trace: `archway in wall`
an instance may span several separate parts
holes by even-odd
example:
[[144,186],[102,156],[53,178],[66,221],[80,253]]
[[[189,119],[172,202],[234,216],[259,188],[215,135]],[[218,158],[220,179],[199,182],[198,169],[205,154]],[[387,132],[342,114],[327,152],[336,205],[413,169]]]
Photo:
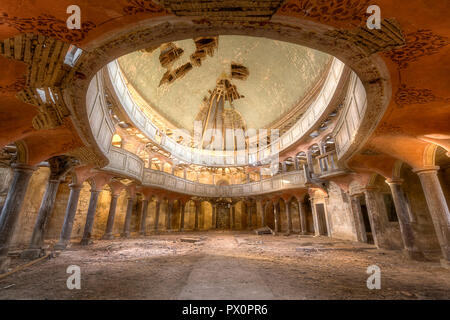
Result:
[[266,217],[266,222],[267,226],[273,230],[275,229],[275,223],[274,210],[274,206],[273,202],[267,206]]

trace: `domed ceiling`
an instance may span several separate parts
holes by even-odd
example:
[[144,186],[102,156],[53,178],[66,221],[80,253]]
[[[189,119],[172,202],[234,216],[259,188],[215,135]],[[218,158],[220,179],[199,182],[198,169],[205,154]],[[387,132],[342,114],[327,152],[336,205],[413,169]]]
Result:
[[[152,48],[131,53],[118,59],[122,72],[132,89],[149,105],[144,108],[152,108],[175,127],[193,130],[195,120],[204,105],[204,100],[215,90],[218,80],[227,78],[237,91],[238,98],[232,100],[232,105],[245,121],[247,128],[266,128],[272,123],[279,120],[288,112],[295,108],[298,104],[323,76],[332,57],[324,53],[298,45],[262,38],[239,36],[221,36],[216,38],[198,39],[190,39],[162,45],[158,48]],[[224,108],[230,108],[228,101]]]

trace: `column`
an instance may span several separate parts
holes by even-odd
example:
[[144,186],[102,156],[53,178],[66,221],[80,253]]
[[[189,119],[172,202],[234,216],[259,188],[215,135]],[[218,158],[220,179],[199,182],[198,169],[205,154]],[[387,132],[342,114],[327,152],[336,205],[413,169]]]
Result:
[[102,238],[106,240],[113,239],[114,237],[112,233],[113,229],[115,216],[117,204],[117,202],[119,195],[117,194],[112,193],[107,223],[105,233]]
[[[260,223],[262,227],[263,227],[265,223],[265,219],[264,214],[262,201],[261,199],[257,199],[256,203],[257,217],[259,217]],[[257,228],[258,226],[258,221],[256,226]]]
[[55,250],[64,250],[70,242],[73,225],[74,220],[78,204],[80,193],[82,188],[82,184],[69,184],[70,193],[68,202],[65,213],[65,217],[61,233],[60,238],[58,242],[54,247]]
[[297,199],[298,211],[300,228],[300,232],[302,235],[306,235],[307,234],[306,215],[304,204],[300,201],[302,200]]
[[231,229],[234,230],[236,229],[236,209],[235,205],[232,204],[231,211],[231,218],[232,218],[231,223],[232,225],[231,224]]
[[266,217],[267,209],[270,205],[271,203],[268,201],[267,201],[264,206],[263,216],[262,216],[264,219],[264,221],[262,221],[262,227],[265,227],[266,225],[266,219],[265,219]]
[[285,206],[287,222],[287,228],[288,228],[287,232],[288,234],[292,233],[292,219],[291,215],[290,206],[291,202],[289,201],[285,201]]
[[211,220],[212,225],[212,229],[215,229],[215,208],[213,203],[211,202],[210,202],[212,210],[212,222]]
[[217,229],[218,227],[218,216],[217,203],[215,203],[213,204],[214,218],[214,228]]
[[171,198],[169,201],[168,199],[168,204],[166,214],[165,225],[166,223],[166,230],[171,230],[172,226],[172,220],[173,212],[174,202]]
[[361,242],[367,243],[367,234],[365,228],[364,222],[361,209],[361,205],[358,196],[352,196],[350,197],[351,201],[351,208],[352,214],[354,221],[356,234],[357,236],[357,240]]
[[9,247],[19,216],[23,202],[31,176],[36,169],[36,167],[17,163],[12,165],[13,173],[13,178],[10,189],[0,215],[0,273],[8,272],[9,260],[8,255]]
[[384,229],[386,219],[384,210],[382,210],[382,199],[380,199],[381,195],[373,188],[368,188],[364,190],[367,209],[373,237],[375,245],[379,248],[391,249],[384,233]]
[[228,204],[229,208],[229,228],[231,231],[232,227],[232,212],[233,204]]
[[127,209],[124,224],[123,231],[121,235],[121,236],[126,238],[130,236],[130,229],[131,221],[133,206],[134,198],[130,197],[128,199],[127,205]]
[[91,189],[91,193],[85,225],[82,239],[80,243],[82,245],[87,245],[91,243],[91,237],[94,221],[99,194],[101,191],[99,190]]
[[403,180],[393,180],[389,179],[385,181],[390,187],[392,194],[396,211],[398,217],[404,248],[409,257],[416,260],[424,260],[423,254],[417,245],[417,241],[415,237],[414,231],[410,219],[406,199],[403,191],[401,187]]
[[188,169],[184,168],[183,173],[183,178],[186,179],[187,179],[187,170]]
[[142,202],[142,206],[140,226],[140,235],[146,235],[146,222],[148,207],[148,200],[146,199],[145,198]]
[[309,176],[312,177],[314,172],[314,168],[312,156],[311,150],[309,150],[306,152],[307,158],[307,169],[308,167]]
[[180,205],[180,224],[179,231],[184,231],[184,227],[185,213],[185,203],[184,203],[181,201],[179,201]]
[[47,224],[50,216],[53,209],[57,193],[60,183],[60,177],[55,178],[51,175],[47,183],[47,186],[39,210],[28,249],[22,252],[21,258],[26,259],[33,260],[39,258],[43,252],[44,236]]
[[278,233],[279,231],[279,204],[278,202],[274,202],[273,206],[274,210],[274,219],[275,229],[275,233]]
[[281,163],[282,167],[282,172],[285,173],[287,172],[287,166],[285,161],[284,161]]
[[448,267],[450,263],[450,215],[448,206],[442,189],[437,174],[439,167],[422,170],[415,170],[420,179],[429,210],[444,259],[442,261],[443,265]]
[[246,210],[247,216],[247,228],[250,229],[252,228],[252,204],[250,201],[249,203],[245,203]]
[[160,207],[160,200],[158,199],[156,199],[155,208],[155,214],[154,227],[154,231],[157,232],[159,223]]
[[298,171],[300,170],[299,161],[299,160],[295,155],[294,160],[294,162],[295,170]]
[[198,231],[199,226],[199,222],[200,206],[201,205],[200,201],[195,201],[195,212],[194,229],[196,231]]

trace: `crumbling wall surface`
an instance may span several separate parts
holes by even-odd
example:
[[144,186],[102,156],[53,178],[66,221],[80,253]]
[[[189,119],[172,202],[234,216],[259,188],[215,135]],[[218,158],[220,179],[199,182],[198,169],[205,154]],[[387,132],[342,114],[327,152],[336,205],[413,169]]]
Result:
[[36,220],[42,199],[47,185],[47,182],[50,172],[49,168],[42,167],[34,172],[30,180],[29,184],[22,206],[13,236],[11,242],[11,248],[22,248],[28,246],[30,241]]
[[333,238],[348,240],[357,241],[357,236],[354,218],[349,197],[338,185],[331,181],[328,190],[328,204],[326,208],[327,212],[327,217],[331,220],[328,225],[331,227],[331,234]]

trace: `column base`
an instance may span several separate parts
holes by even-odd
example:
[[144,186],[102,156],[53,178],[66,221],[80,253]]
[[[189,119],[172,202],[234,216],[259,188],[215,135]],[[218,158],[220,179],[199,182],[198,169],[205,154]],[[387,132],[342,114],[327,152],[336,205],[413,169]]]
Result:
[[80,245],[84,246],[93,244],[93,241],[90,239],[83,239],[80,241]]
[[124,238],[129,238],[130,237],[130,233],[121,233],[121,237]]
[[442,267],[446,269],[450,270],[450,261],[446,259],[441,259],[440,262]]
[[103,235],[101,239],[104,240],[110,240],[114,239],[114,235],[112,234],[107,234]]
[[423,253],[421,251],[417,251],[403,250],[404,255],[409,258],[413,260],[420,261],[428,261],[425,257]]
[[34,260],[39,258],[45,255],[46,254],[46,250],[42,248],[34,248],[30,249],[27,249],[22,252],[20,256],[22,258],[20,259]]
[[11,259],[7,257],[0,257],[0,274],[5,273],[7,273],[9,270],[10,261]]
[[145,232],[140,232],[139,234],[142,236],[147,236],[147,233]]
[[55,250],[59,250],[61,251],[67,249],[69,247],[69,243],[63,242],[59,242],[56,244],[55,245],[53,249]]

